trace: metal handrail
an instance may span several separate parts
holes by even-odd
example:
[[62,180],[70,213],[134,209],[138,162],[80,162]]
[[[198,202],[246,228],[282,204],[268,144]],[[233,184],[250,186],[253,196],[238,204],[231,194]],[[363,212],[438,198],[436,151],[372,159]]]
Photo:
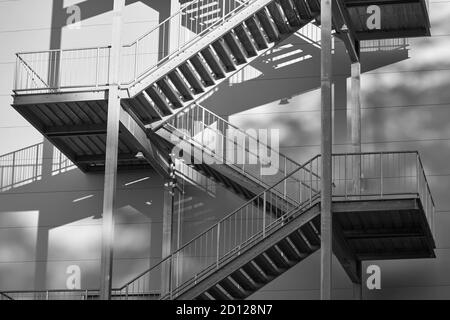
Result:
[[304,168],[312,162],[320,157],[320,155],[316,155],[316,156],[306,163],[294,171],[286,177],[285,177],[269,188],[260,193],[221,219],[215,224],[204,231],[189,241],[171,254],[149,269],[145,271],[126,283],[126,284],[119,288],[119,290],[123,290],[129,285],[143,276],[148,273],[155,269],[165,262],[173,258],[173,256],[180,252],[198,239],[212,230],[241,210],[246,207],[253,204],[257,200],[261,199],[262,196],[268,192],[269,192],[279,184]]
[[[333,154],[334,159],[351,157],[355,157],[369,158],[368,163],[374,160],[373,156],[380,157],[376,160],[380,161],[381,169],[380,176],[376,175],[368,178],[359,178],[352,176],[346,174],[343,179],[337,176],[339,182],[345,181],[345,184],[356,179],[375,179],[379,181],[381,190],[377,192],[359,190],[354,193],[345,194],[346,199],[364,199],[376,197],[381,199],[415,196],[426,202],[429,197],[431,200],[431,193],[427,181],[420,176],[424,174],[423,166],[418,151],[400,151],[398,152],[378,152],[356,153],[343,153]],[[206,235],[207,239],[212,230],[219,230],[222,225],[237,213],[249,206],[253,205],[255,201],[260,201],[268,192],[278,184],[282,183],[284,178],[276,184],[258,195],[223,218],[215,224],[191,240],[180,248],[151,268],[135,277],[119,289],[121,290],[125,289],[163,265],[165,263],[173,262],[179,255],[185,249]],[[415,162],[416,170],[416,175],[405,175],[406,171],[414,169],[406,166],[399,172],[395,171],[394,175],[384,177],[386,180],[393,179],[398,180],[402,183],[412,179],[417,185],[417,189],[409,190],[407,186],[403,192],[387,192],[383,193],[383,184],[388,186],[389,182],[383,181],[383,172],[382,162],[386,160],[396,163],[399,159],[403,159],[401,155],[408,155],[415,156],[404,158]],[[194,278],[189,278],[170,292],[171,296],[174,292],[178,292],[193,282],[199,281],[200,277],[216,268],[225,261],[231,259],[234,255],[242,253],[242,250],[249,244],[258,239],[261,235],[258,233],[253,235],[243,243],[221,256],[217,258],[217,266],[213,265],[209,265],[203,270],[196,273]],[[428,207],[423,203],[425,214],[430,215],[429,220],[433,233],[434,213],[434,200],[427,204],[433,207]],[[310,196],[309,200],[298,205],[300,207],[316,203],[321,195],[317,192]],[[333,199],[338,199],[344,196],[336,193],[333,189]],[[372,166],[363,164],[363,170],[370,170]],[[266,226],[275,227],[271,224],[276,224],[278,220],[276,220]],[[319,155],[309,161],[315,161],[321,156]],[[389,155],[395,155],[399,157],[390,159]],[[340,175],[337,169],[334,175]],[[303,168],[308,167],[308,163],[306,163]],[[296,211],[294,208],[288,212]],[[427,187],[423,188],[424,183]],[[263,232],[264,229],[257,232]],[[417,160],[413,159],[417,156]]]
[[[286,177],[289,173],[302,166],[301,165],[283,154],[275,150],[244,131],[233,125],[221,117],[208,110],[197,103],[193,105],[183,108],[184,112],[177,113],[177,115],[186,116],[188,122],[186,128],[192,128],[194,123],[198,123],[202,126],[201,131],[210,130],[214,133],[223,136],[223,149],[227,143],[237,144],[225,136],[225,132],[221,132],[220,129],[231,129],[241,134],[244,141],[243,145],[239,145],[239,140],[237,146],[246,153],[245,160],[249,154],[257,159],[261,159],[260,155],[248,149],[245,141],[249,139],[258,146],[264,146],[271,154],[279,158],[278,172],[282,174]],[[197,132],[189,132],[188,142],[198,144],[201,149],[210,152],[212,156],[238,171],[248,177],[249,179],[254,180],[265,187],[270,187],[274,182],[263,178],[261,172],[259,175],[244,164],[238,165],[233,162],[229,163],[226,158],[224,151],[220,154],[223,158],[219,158],[215,155],[215,151],[204,145],[203,134],[200,142],[195,137]],[[175,130],[184,130],[184,118],[180,119],[183,125],[177,125],[177,120],[172,117],[161,124],[166,130],[173,134],[171,127]],[[217,124],[217,128],[211,128],[210,124],[206,123],[208,120]],[[285,184],[282,190],[278,190],[283,197],[286,192]],[[185,132],[178,132],[184,139]],[[312,171],[313,177],[318,178],[317,174]],[[292,176],[293,182],[297,182],[296,178]],[[263,160],[260,165],[264,165]],[[159,129],[153,129],[156,131]]]
[[[144,70],[138,71],[138,57],[141,53],[138,52],[138,44],[163,27],[166,32],[170,26],[165,26],[170,23],[179,23],[181,28],[182,15],[187,13],[189,7],[208,5],[204,0],[196,0],[187,3],[181,6],[180,10],[175,13],[134,41],[128,44],[122,46],[122,48],[129,48],[136,47],[136,51],[130,55],[134,58],[134,66],[135,74],[129,80],[123,79],[120,82],[122,87],[127,87],[139,81],[144,76],[153,69],[169,58],[192,45],[197,40],[216,27],[226,19],[256,0],[208,0],[209,4],[213,3],[217,4],[222,3],[223,7],[220,10],[222,14],[220,17],[216,15],[217,21],[210,23],[202,20],[197,18],[199,24],[205,23],[209,24],[207,27],[202,27],[201,32],[197,33],[182,44],[178,43],[178,46],[174,49],[168,49],[171,51],[152,65],[146,66]],[[25,55],[50,54],[56,53],[85,51],[88,50],[99,50],[111,48],[110,46],[101,46],[97,47],[88,47],[69,49],[56,49],[36,51],[26,51],[17,53],[18,58]],[[53,88],[51,85],[46,84],[44,88],[14,88],[16,92],[23,91],[30,91],[52,89],[72,88],[72,86],[57,86]],[[233,9],[228,12],[225,9],[225,2]],[[165,45],[171,40],[163,35]],[[74,85],[73,88],[86,87],[90,85]],[[122,57],[129,56],[122,52]],[[177,19],[179,21],[171,21]]]
[[[198,39],[206,35],[206,34],[217,26],[224,22],[227,17],[231,16],[246,6],[258,0],[200,0],[196,0],[185,4],[182,8],[143,36],[129,45],[123,47],[130,48],[134,46],[137,47],[141,41],[153,33],[161,29],[165,31],[169,29],[170,25],[166,28],[166,24],[177,18],[180,21],[174,21],[181,27],[182,14],[186,14],[185,10],[189,7],[200,6],[200,5],[204,6],[209,4],[222,2],[223,5],[222,10],[222,16],[205,28],[195,34],[196,35],[186,42],[180,45],[180,40],[178,38],[178,44],[175,50],[169,49],[171,51],[167,55],[160,59],[153,65],[147,67],[144,71],[134,75],[134,79],[132,79],[128,82],[121,82],[122,86],[127,87],[139,82],[141,78],[145,76],[164,61],[179,53],[179,52],[188,48]],[[229,5],[231,1],[233,1],[233,4],[238,3],[239,5],[229,12],[225,13],[225,1],[228,1]],[[135,52],[135,63],[137,63],[137,49]],[[138,68],[135,64],[135,70]],[[206,3],[203,1],[211,1]]]

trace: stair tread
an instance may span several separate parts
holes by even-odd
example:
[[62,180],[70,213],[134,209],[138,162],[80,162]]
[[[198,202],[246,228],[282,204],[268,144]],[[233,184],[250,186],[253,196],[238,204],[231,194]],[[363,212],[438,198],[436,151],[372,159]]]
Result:
[[256,14],[259,19],[264,30],[268,37],[271,42],[275,42],[279,40],[280,36],[280,33],[275,24],[271,19],[265,9],[261,10]]
[[184,82],[178,70],[174,70],[168,75],[170,79],[179,92],[182,94],[185,99],[189,101],[194,99],[194,95],[193,94],[189,88]]
[[247,55],[251,57],[253,57],[257,55],[258,54],[258,50],[252,40],[243,24],[239,25],[234,29],[237,36],[240,41],[243,45],[245,50],[247,51]]
[[215,55],[210,47],[207,47],[201,51],[202,55],[218,79],[220,79],[225,78],[226,74],[226,72],[224,68],[219,60]]
[[202,59],[197,55],[195,55],[190,59],[192,64],[200,76],[207,86],[214,85],[215,81],[212,75],[209,71],[208,69],[205,65]]
[[235,61],[234,61],[230,50],[223,39],[219,39],[213,43],[212,46],[215,50],[217,54],[225,66],[228,72],[229,71],[235,71],[236,69],[236,65]]

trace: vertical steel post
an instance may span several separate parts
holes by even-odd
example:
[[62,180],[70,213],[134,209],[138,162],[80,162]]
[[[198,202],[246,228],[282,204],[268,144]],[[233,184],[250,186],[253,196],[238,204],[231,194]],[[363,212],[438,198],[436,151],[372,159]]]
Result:
[[265,238],[266,228],[266,200],[267,202],[266,194],[268,193],[264,192],[263,199],[263,219],[262,234],[263,238]]
[[96,53],[97,57],[96,58],[96,77],[95,86],[98,87],[99,83],[99,70],[100,54],[100,48],[97,48]]
[[[351,65],[351,130],[352,152],[357,153],[361,153],[361,106],[360,83],[360,74],[361,70],[359,61]],[[355,155],[354,168],[354,191],[355,195],[360,195],[361,189],[361,155]]]
[[332,81],[332,37],[331,33],[332,25],[332,0],[321,0],[321,42],[322,46],[321,55],[321,156],[322,165],[321,172],[321,255],[321,300],[331,300],[332,274],[332,214],[331,210],[332,198],[332,89],[331,85]]
[[[361,195],[361,156],[360,154],[362,150],[361,145],[361,104],[360,81],[360,77],[361,69],[360,62],[356,62],[351,64],[351,133],[352,151],[357,155],[354,155],[353,168],[354,189],[352,193],[357,196]],[[354,299],[358,300],[362,299],[362,283],[353,283],[353,287]],[[380,184],[382,184],[381,180]]]
[[217,236],[216,253],[216,268],[219,268],[219,263],[220,247],[220,221],[217,226]]
[[108,115],[105,170],[104,191],[103,206],[102,237],[101,264],[100,295],[100,300],[111,300],[111,294],[113,254],[114,224],[114,211],[116,196],[117,170],[118,152],[120,115],[119,80],[119,73],[121,45],[122,12],[125,5],[125,0],[114,0],[112,35],[111,60],[109,71],[110,81],[108,96]]
[[[173,226],[174,199],[175,185],[175,181],[173,168],[174,164],[171,164],[171,172],[172,180],[167,180],[164,185],[164,196],[163,219],[162,242],[162,259],[165,259],[170,256],[172,252]],[[170,293],[171,266],[172,260],[170,259],[162,264],[161,275],[161,296],[165,296],[166,294]]]

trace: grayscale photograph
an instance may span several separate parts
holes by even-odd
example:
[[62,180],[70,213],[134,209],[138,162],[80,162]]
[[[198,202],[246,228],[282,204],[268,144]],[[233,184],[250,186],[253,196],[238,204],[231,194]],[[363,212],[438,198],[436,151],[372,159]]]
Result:
[[[168,313],[181,318],[267,317],[283,310],[280,300],[450,300],[450,57],[450,0],[0,0],[0,304],[20,300],[117,300],[147,300],[147,306],[169,303]],[[160,302],[156,300],[183,300],[179,302]],[[229,301],[215,304],[209,300]]]

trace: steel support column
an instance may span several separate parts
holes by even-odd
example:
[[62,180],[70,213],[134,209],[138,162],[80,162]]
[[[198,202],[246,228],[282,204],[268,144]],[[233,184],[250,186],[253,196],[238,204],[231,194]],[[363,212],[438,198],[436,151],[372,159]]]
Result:
[[[163,222],[162,243],[162,260],[171,255],[173,246],[172,244],[173,238],[173,225],[174,203],[175,191],[176,193],[175,185],[173,180],[166,180],[164,186]],[[171,292],[172,271],[174,266],[170,264],[174,261],[170,260],[162,264],[161,275],[161,296],[165,296],[167,294]]]
[[331,300],[332,274],[332,216],[331,212],[332,196],[332,85],[332,37],[331,33],[332,25],[332,4],[331,0],[321,0],[321,44],[322,48],[321,53],[321,156],[321,253],[321,300]]
[[[360,83],[360,63],[359,62],[351,64],[351,132],[352,152],[357,153],[361,153],[361,106]],[[354,190],[353,191],[355,195],[359,195],[361,188],[361,157],[355,157],[355,162],[353,166]]]
[[114,0],[112,35],[112,44],[110,54],[109,84],[108,101],[108,115],[105,168],[103,211],[102,234],[100,294],[100,299],[105,300],[110,300],[111,296],[113,253],[114,225],[114,212],[116,196],[117,171],[118,153],[120,115],[119,80],[119,73],[121,40],[122,12],[125,5],[125,0]]

